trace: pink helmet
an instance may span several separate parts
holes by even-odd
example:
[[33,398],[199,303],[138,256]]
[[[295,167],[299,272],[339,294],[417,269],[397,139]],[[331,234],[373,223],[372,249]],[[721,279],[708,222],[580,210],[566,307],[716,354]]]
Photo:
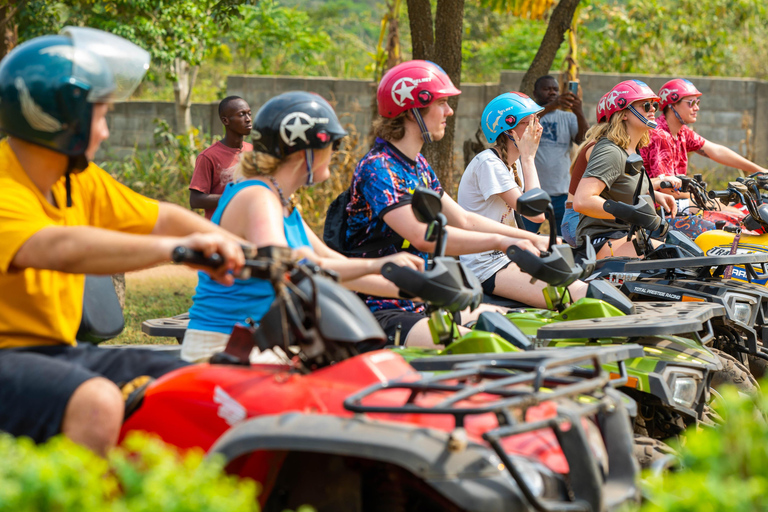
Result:
[[660,103],[660,108],[663,110],[666,106],[674,104],[681,100],[682,98],[690,96],[701,96],[702,94],[689,80],[677,78],[665,83],[659,91]]
[[635,101],[646,99],[659,101],[660,99],[647,84],[639,80],[634,79],[621,82],[615,86],[601,98],[597,105],[596,112],[597,121],[600,122],[608,121],[614,113],[625,109],[631,105]]
[[430,61],[420,60],[412,60],[393,67],[382,77],[377,91],[378,111],[381,116],[387,118],[393,118],[410,109],[427,107],[437,99],[446,97],[458,95],[462,92],[454,86],[445,71],[439,66]]

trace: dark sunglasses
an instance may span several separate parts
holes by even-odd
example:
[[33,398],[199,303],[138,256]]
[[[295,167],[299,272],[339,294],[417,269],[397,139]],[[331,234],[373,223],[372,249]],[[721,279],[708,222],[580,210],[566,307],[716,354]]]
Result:
[[643,106],[644,112],[648,113],[651,111],[651,107],[653,107],[657,112],[659,109],[659,102],[653,102],[647,101],[643,103]]

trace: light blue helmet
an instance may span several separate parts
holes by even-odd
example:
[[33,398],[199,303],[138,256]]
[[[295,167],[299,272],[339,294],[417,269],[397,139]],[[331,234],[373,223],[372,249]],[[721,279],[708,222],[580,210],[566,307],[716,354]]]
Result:
[[484,109],[481,123],[483,132],[489,144],[494,143],[500,134],[517,126],[519,121],[532,114],[540,112],[544,109],[536,103],[528,96],[519,92],[508,92],[500,95],[493,99]]

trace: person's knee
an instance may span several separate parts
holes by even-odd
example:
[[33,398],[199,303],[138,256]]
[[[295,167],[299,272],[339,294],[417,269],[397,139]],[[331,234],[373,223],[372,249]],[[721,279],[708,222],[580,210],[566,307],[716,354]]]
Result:
[[100,455],[105,455],[108,450],[116,444],[123,418],[124,410],[124,400],[118,387],[108,379],[97,377],[86,381],[77,388],[68,402],[62,425],[62,432],[72,440],[89,448]]

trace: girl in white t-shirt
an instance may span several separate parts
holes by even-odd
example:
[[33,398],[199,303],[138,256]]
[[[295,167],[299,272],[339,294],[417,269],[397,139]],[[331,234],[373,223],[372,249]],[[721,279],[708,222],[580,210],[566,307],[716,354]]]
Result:
[[[515,226],[515,209],[517,200],[524,191],[540,187],[534,160],[542,131],[536,114],[544,109],[527,96],[517,92],[503,93],[490,102],[484,110],[481,122],[482,129],[489,143],[494,145],[475,156],[463,174],[458,191],[458,202],[463,208],[508,225]],[[521,297],[521,289],[526,283],[520,279],[521,271],[500,250],[460,256],[461,260],[481,281],[485,293],[510,298]],[[571,295],[576,299],[585,296],[587,286],[580,281],[570,286]],[[528,305],[544,307],[544,300],[541,293],[526,294]],[[530,220],[537,222],[544,222],[543,214]]]

